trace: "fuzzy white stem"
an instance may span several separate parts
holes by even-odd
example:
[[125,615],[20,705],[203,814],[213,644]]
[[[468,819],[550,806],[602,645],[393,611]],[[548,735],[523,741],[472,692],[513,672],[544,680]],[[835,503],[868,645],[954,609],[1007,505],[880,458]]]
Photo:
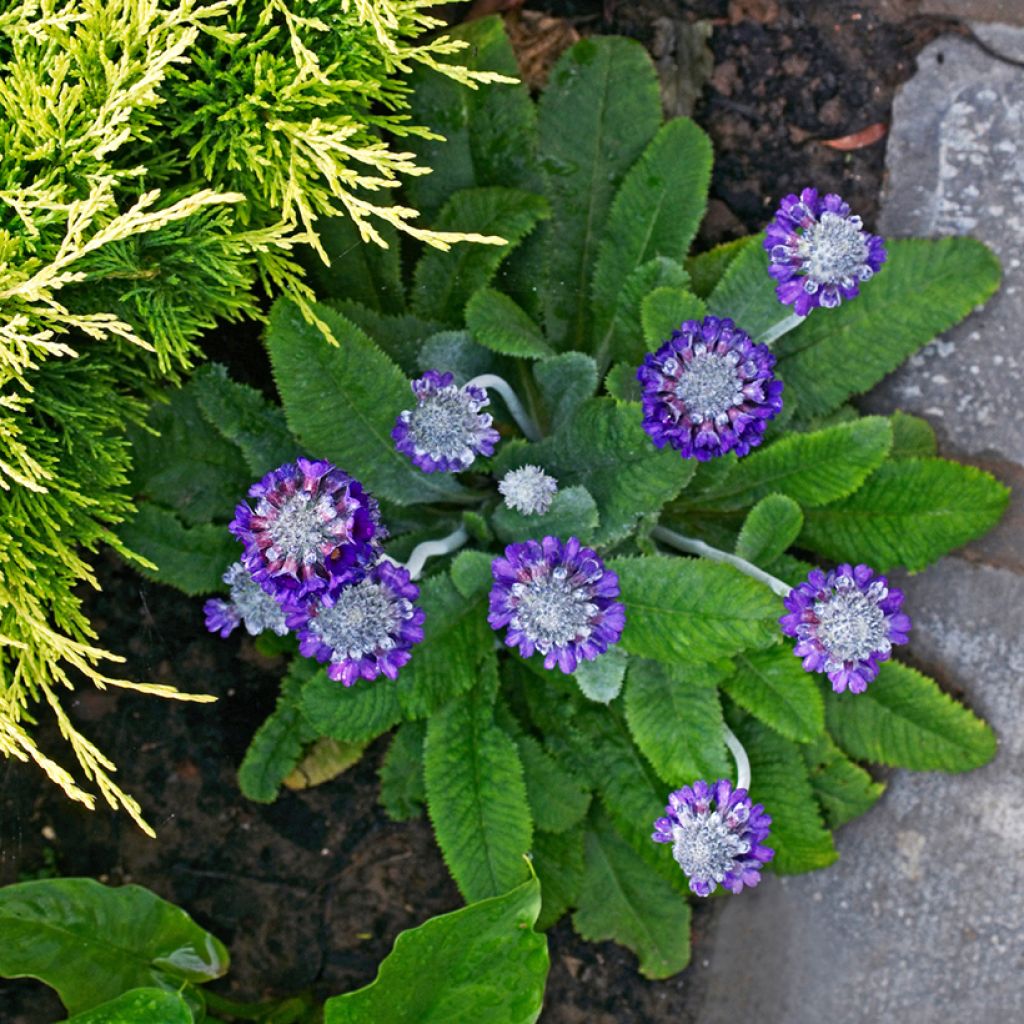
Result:
[[468,535],[464,528],[460,527],[445,537],[439,539],[422,542],[415,547],[411,553],[406,566],[412,581],[418,580],[426,562],[431,557],[447,554],[461,547],[468,539]]
[[702,541],[686,537],[658,525],[651,532],[651,536],[680,550],[731,565],[750,577],[768,586],[780,597],[786,598],[792,589],[790,585],[764,571],[741,557],[717,549]]
[[467,383],[467,387],[474,386],[497,391],[501,396],[513,417],[528,440],[537,442],[541,437],[540,430],[528,413],[509,384],[502,378],[494,374],[482,374],[472,379]]
[[739,740],[729,727],[723,724],[723,737],[734,759],[736,767],[736,789],[749,790],[751,775],[749,759],[744,748]]
[[807,318],[794,312],[768,329],[755,339],[756,343],[770,346],[781,337],[801,324]]

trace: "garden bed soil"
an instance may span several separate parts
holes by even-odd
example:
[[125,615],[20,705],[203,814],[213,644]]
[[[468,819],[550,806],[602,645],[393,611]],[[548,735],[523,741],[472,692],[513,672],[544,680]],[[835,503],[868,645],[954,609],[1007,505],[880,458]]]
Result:
[[[234,775],[251,735],[272,708],[283,663],[261,656],[246,635],[222,640],[203,631],[201,603],[144,580],[109,555],[98,560],[103,592],[86,595],[86,606],[106,646],[127,656],[124,675],[217,695],[217,704],[196,705],[83,686],[66,703],[80,729],[118,762],[120,784],[140,800],[160,839],[148,840],[123,813],[89,812],[69,802],[33,768],[9,760],[0,766],[0,878],[4,883],[54,873],[92,876],[114,884],[136,882],[181,905],[229,945],[233,968],[220,990],[237,999],[259,999],[312,987],[319,998],[368,983],[399,931],[461,904],[425,820],[392,823],[377,804],[377,770],[388,741],[374,743],[358,766],[322,788],[285,794],[271,806],[252,803],[239,794]],[[802,0],[621,0],[534,0],[533,8],[546,14],[547,41],[534,35],[532,55],[555,50],[574,34],[621,33],[635,37],[657,53],[667,82],[674,76],[672,40],[681,23],[708,18],[713,62],[694,114],[713,139],[716,155],[710,212],[699,240],[705,247],[762,228],[780,196],[809,184],[840,192],[873,226],[883,174],[884,141],[863,142],[885,131],[895,88],[912,74],[917,51],[940,32],[960,30],[951,20],[918,15],[918,0],[807,3]],[[703,936],[717,907],[713,900],[695,910],[692,966],[670,981],[653,983],[639,977],[635,956],[612,943],[589,944],[576,937],[567,918],[551,931],[551,968],[543,1024],[621,1024],[696,1021],[702,998],[702,963],[712,953]],[[47,1024],[62,1017],[59,1001],[40,984],[26,980],[0,984],[0,1019],[7,1024]],[[258,341],[256,327],[211,339],[218,358],[237,365],[243,379]],[[42,728],[47,750],[67,760],[54,727]]]

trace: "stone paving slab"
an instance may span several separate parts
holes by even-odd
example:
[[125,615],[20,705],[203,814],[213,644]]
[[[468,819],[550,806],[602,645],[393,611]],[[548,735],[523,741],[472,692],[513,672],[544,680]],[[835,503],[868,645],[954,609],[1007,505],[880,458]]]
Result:
[[[917,1024],[1024,1021],[1024,676],[1024,519],[1018,494],[1016,508],[993,540],[980,543],[905,582],[908,610],[915,620],[909,656],[991,722],[1000,736],[999,753],[991,765],[963,776],[892,772],[888,791],[873,811],[838,832],[839,863],[828,870],[794,878],[768,878],[757,890],[727,901],[713,920],[691,971],[700,1024],[729,1024],[744,1018],[767,1024]],[[971,233],[993,246],[1005,264],[1003,291],[982,311],[931,345],[868,398],[872,410],[902,408],[926,416],[939,431],[941,448],[1024,484],[1024,79],[1024,70],[995,60],[968,42],[944,37],[922,51],[918,73],[897,98],[888,153],[888,184],[880,231],[891,236]],[[998,51],[1024,57],[1024,29],[976,25],[974,30]]]
[[977,20],[1019,25],[1024,25],[1024,4],[1019,0],[923,0],[920,13],[951,16],[967,20]]

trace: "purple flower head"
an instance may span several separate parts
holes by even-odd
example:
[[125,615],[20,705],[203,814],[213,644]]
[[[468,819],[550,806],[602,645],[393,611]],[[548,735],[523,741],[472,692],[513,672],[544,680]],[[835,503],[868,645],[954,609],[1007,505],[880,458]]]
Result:
[[889,658],[893,644],[906,643],[911,625],[911,619],[900,610],[904,599],[903,591],[889,586],[885,576],[875,576],[871,568],[862,564],[855,567],[845,564],[827,573],[816,569],[809,573],[807,580],[791,590],[784,603],[789,612],[779,620],[784,634],[798,639],[793,652],[802,659],[806,672],[826,672],[835,692],[863,693],[878,673],[879,663]]
[[242,560],[256,582],[280,601],[301,600],[334,582],[358,579],[377,557],[380,543],[387,533],[380,520],[377,502],[355,479],[326,460],[313,461],[300,458],[273,471],[249,489],[248,496],[255,499],[254,508],[244,501],[238,505],[229,529],[245,546]]
[[719,884],[734,894],[758,884],[762,865],[774,857],[774,850],[760,844],[769,836],[771,821],[761,804],[753,805],[745,789],[734,789],[728,780],[719,780],[712,787],[702,779],[670,794],[665,816],[655,820],[652,838],[657,843],[672,844],[672,855],[688,878],[691,891],[702,898],[711,895]]
[[541,515],[547,512],[558,489],[558,481],[535,465],[527,465],[508,472],[498,484],[498,490],[503,496],[505,506],[511,510],[515,510],[525,515]]
[[767,422],[781,411],[783,385],[772,372],[776,359],[766,345],[756,344],[729,319],[708,316],[702,321],[685,321],[656,352],[647,354],[636,375],[642,386],[643,427],[659,449],[670,443],[684,457],[705,461],[733,450],[741,456],[761,443]]
[[838,195],[830,194],[820,197],[816,189],[806,187],[799,196],[792,194],[785,197],[767,229],[764,245],[770,256],[769,272],[776,281],[776,293],[782,303],[793,306],[796,314],[804,317],[817,306],[832,308],[858,295],[860,283],[867,281],[880,269],[886,258],[883,239],[864,231],[860,216],[850,214],[850,207]]
[[422,641],[425,613],[413,603],[419,597],[419,588],[411,582],[407,569],[382,559],[358,582],[335,586],[302,605],[294,605],[288,609],[287,624],[297,632],[300,654],[328,664],[327,676],[349,687],[360,678],[371,680],[383,674],[394,681],[400,668],[410,660],[412,646]]
[[480,411],[489,404],[489,397],[483,388],[472,386],[457,387],[453,382],[453,374],[429,370],[422,377],[412,381],[411,386],[417,401],[416,408],[399,413],[391,435],[398,451],[410,456],[414,464],[425,472],[460,472],[472,464],[477,455],[490,456],[501,437],[492,426],[492,416]]
[[504,557],[497,557],[492,563],[493,586],[490,593],[489,625],[497,630],[507,626],[506,645],[519,648],[522,657],[531,657],[535,650],[544,655],[544,668],[551,669],[557,665],[566,675],[575,672],[579,660],[594,660],[620,639],[625,623],[625,608],[617,599],[620,591],[617,574],[606,570],[602,561],[593,550],[582,546],[577,538],[571,537],[564,543],[556,537],[548,536],[541,541],[531,540],[506,546]]
[[250,635],[255,636],[269,629],[281,637],[288,632],[283,609],[277,601],[253,580],[249,571],[242,562],[235,562],[223,575],[223,580],[230,587],[230,600],[226,601],[219,598],[208,600],[204,606],[206,629],[226,638],[240,623],[244,623],[246,629]]

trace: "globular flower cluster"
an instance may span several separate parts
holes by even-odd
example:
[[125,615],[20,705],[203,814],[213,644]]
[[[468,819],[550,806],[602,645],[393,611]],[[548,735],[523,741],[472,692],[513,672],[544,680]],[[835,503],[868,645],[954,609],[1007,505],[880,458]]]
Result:
[[826,673],[835,692],[863,693],[878,674],[879,664],[890,657],[893,645],[907,642],[912,620],[900,610],[905,596],[900,589],[889,586],[885,576],[876,576],[869,566],[844,564],[827,573],[816,569],[809,573],[807,581],[794,588],[784,600],[788,613],[779,620],[784,634],[798,639],[793,652],[802,659],[805,671]]
[[504,641],[511,647],[517,647],[524,658],[538,651],[544,656],[544,667],[550,670],[557,665],[563,673],[572,674],[581,660],[594,660],[620,639],[625,623],[625,607],[616,600],[620,594],[617,574],[606,569],[598,555],[573,536],[564,542],[548,535],[541,541],[532,540],[507,546],[504,555],[492,561],[493,586],[490,595],[489,624],[496,630],[508,627]]
[[490,456],[500,438],[490,414],[481,412],[491,402],[484,388],[467,385],[460,387],[454,384],[454,374],[430,370],[410,384],[417,401],[415,409],[402,411],[397,418],[392,434],[396,449],[410,457],[415,465],[425,472],[459,472],[469,467],[478,455]]
[[781,303],[792,306],[798,315],[806,316],[816,307],[832,308],[858,295],[860,284],[868,280],[880,269],[886,258],[883,238],[864,231],[861,217],[851,214],[850,206],[839,195],[829,194],[821,197],[816,189],[806,188],[798,195],[792,194],[785,197],[767,229],[764,245],[770,256],[769,274],[777,281],[776,292]]
[[643,428],[658,449],[670,444],[683,457],[706,461],[733,451],[742,456],[761,443],[768,421],[781,411],[783,384],[772,374],[776,359],[766,345],[757,345],[729,319],[708,316],[702,321],[685,321],[657,351],[646,356],[636,375],[642,387]]
[[359,679],[373,679],[382,674],[393,680],[410,657],[411,647],[423,639],[424,612],[413,604],[420,595],[407,570],[381,558],[380,544],[387,535],[375,500],[358,481],[328,461],[300,459],[280,466],[251,487],[248,494],[255,504],[240,503],[229,529],[243,543],[243,558],[223,576],[231,589],[231,600],[213,599],[205,604],[207,628],[225,637],[242,621],[253,636],[267,628],[283,636],[289,629],[296,631],[302,654],[328,664],[328,676],[349,686]]
[[752,803],[745,789],[734,789],[730,781],[722,779],[711,785],[701,779],[670,794],[665,816],[655,820],[652,838],[657,843],[671,844],[673,856],[688,879],[691,891],[702,898],[711,895],[719,885],[735,894],[759,883],[762,866],[774,857],[774,850],[763,845],[770,832],[771,819],[764,811],[763,805]]
[[503,497],[505,505],[511,510],[519,511],[524,515],[542,515],[548,511],[555,495],[558,491],[558,481],[535,465],[526,465],[507,473],[497,486]]

